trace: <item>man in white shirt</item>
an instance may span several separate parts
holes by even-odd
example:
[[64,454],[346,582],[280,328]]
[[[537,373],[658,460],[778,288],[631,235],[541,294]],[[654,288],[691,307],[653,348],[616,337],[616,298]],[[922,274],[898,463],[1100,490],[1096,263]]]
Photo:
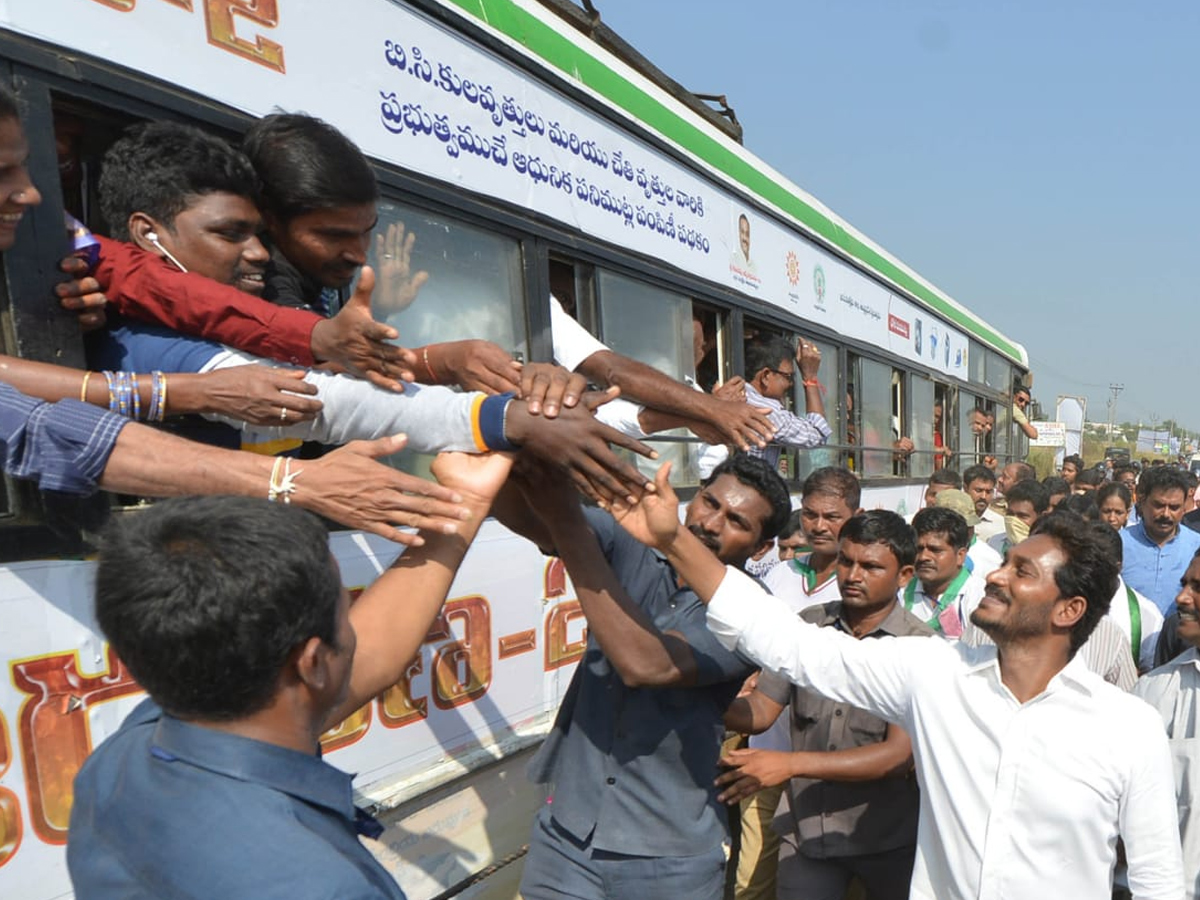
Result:
[[1184,574],[1176,603],[1179,614],[1178,636],[1191,646],[1186,652],[1142,678],[1134,688],[1134,693],[1149,703],[1158,711],[1167,730],[1174,766],[1178,805],[1178,819],[1183,847],[1186,896],[1189,900],[1200,900],[1200,777],[1200,691],[1200,559],[1199,555],[1192,560]]
[[965,565],[969,540],[968,528],[962,516],[950,509],[933,507],[920,510],[913,519],[912,527],[916,534],[917,548],[914,577],[899,591],[898,598],[904,609],[945,638],[956,639],[962,635],[963,617],[977,605],[984,592],[984,581]]
[[921,813],[911,897],[986,900],[1035,897],[1106,898],[1111,895],[1117,840],[1123,839],[1134,900],[1179,900],[1183,893],[1183,870],[1168,744],[1155,712],[1088,671],[1076,653],[1107,609],[1116,585],[1116,565],[1097,536],[1074,516],[1051,516],[1038,523],[1036,534],[1009,549],[1004,566],[988,577],[986,593],[970,620],[993,638],[995,647],[965,647],[962,642],[919,642],[905,638],[864,642],[807,624],[745,576],[714,563],[702,545],[680,527],[667,467],[657,475],[657,490],[632,507],[618,503],[617,516],[626,530],[658,549],[709,606],[708,625],[723,643],[797,684],[897,723],[911,735],[921,795]]
[[980,542],[985,542],[995,535],[1004,532],[1003,516],[989,508],[994,496],[997,480],[995,472],[982,464],[969,467],[963,473],[964,490],[971,498],[980,521],[976,526],[976,535]]

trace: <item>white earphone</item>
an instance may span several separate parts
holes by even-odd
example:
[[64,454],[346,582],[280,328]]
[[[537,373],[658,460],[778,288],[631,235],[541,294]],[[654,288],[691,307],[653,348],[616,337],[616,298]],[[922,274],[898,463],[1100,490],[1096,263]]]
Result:
[[153,245],[172,263],[183,273],[189,271],[179,261],[176,257],[172,254],[160,243],[159,238],[156,232],[152,230],[146,233],[145,238]]

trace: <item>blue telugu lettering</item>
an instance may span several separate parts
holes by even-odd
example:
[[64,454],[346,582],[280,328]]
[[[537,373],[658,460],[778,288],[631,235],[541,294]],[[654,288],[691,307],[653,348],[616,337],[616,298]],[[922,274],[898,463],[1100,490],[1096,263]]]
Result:
[[[536,184],[546,184],[619,218],[627,227],[644,229],[706,255],[711,251],[711,243],[701,231],[675,222],[674,212],[664,217],[662,212],[633,205],[628,198],[542,160],[540,156],[514,150],[510,155],[504,133],[487,138],[468,125],[454,124],[448,114],[426,112],[419,103],[403,102],[396,91],[380,91],[380,117],[382,126],[391,133],[433,136],[440,141],[452,159],[464,154],[490,160],[506,168],[511,160],[513,170]],[[664,207],[672,203],[680,210],[704,217],[703,198],[674,188],[662,176],[635,165],[619,149],[610,153],[594,140],[582,138],[556,121],[548,123],[535,111],[522,108],[512,96],[504,95],[498,105],[492,85],[479,85],[458,75],[448,63],[438,63],[435,79],[433,65],[416,45],[407,51],[397,41],[384,40],[384,54],[387,64],[426,82],[485,111],[497,128],[508,122],[512,134],[548,136],[550,143],[593,165],[639,186],[645,197]]]

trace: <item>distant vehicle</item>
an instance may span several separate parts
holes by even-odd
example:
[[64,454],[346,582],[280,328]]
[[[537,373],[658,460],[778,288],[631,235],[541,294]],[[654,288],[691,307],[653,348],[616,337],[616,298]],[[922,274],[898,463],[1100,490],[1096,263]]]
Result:
[[1130,453],[1127,449],[1118,447],[1109,447],[1105,449],[1104,457],[1105,461],[1111,459],[1115,465],[1122,465],[1130,463],[1131,459]]
[[1189,462],[1189,471],[1194,474],[1200,476],[1200,453],[1192,456]]

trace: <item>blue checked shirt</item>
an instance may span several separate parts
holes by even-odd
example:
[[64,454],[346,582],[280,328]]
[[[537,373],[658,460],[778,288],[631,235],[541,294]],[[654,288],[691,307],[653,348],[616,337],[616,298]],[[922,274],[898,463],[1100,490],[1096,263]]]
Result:
[[0,451],[3,455],[4,471],[17,478],[37,479],[42,489],[78,494],[88,494],[94,491],[115,444],[119,433],[129,421],[114,414],[74,400],[49,403],[32,398],[5,384],[0,384]]

